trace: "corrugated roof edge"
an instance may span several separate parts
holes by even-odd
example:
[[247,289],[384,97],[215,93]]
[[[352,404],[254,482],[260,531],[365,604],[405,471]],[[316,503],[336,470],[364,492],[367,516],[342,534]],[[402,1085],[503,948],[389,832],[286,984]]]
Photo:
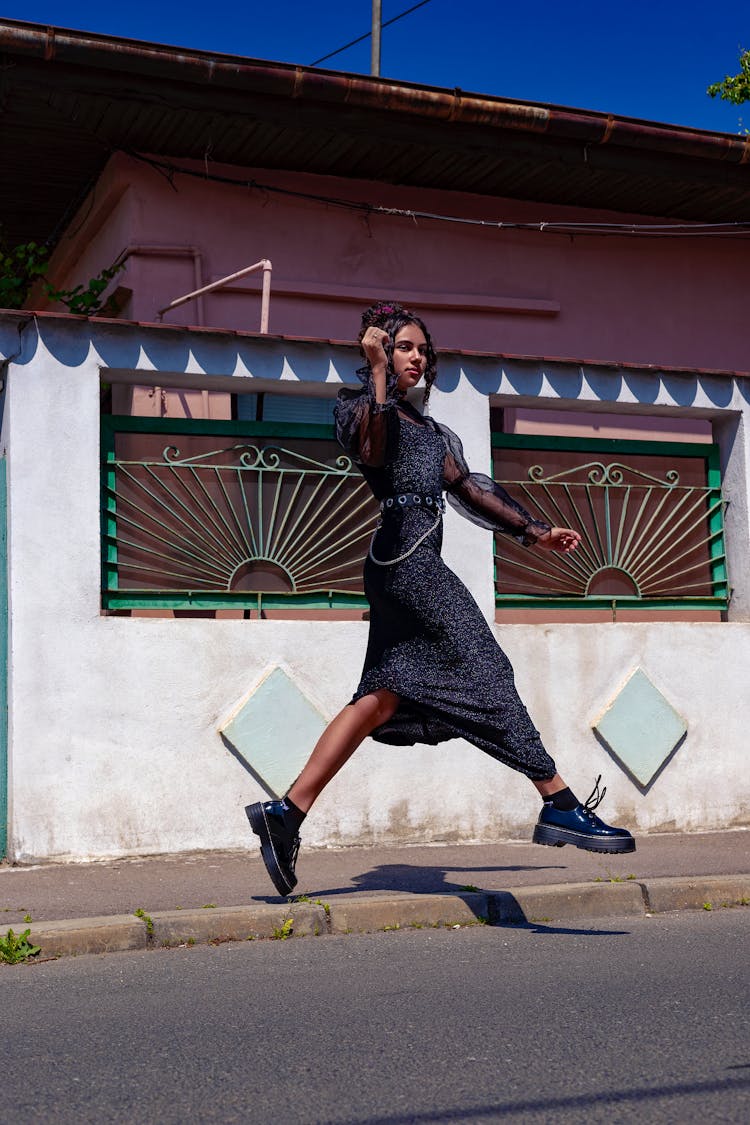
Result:
[[[280,341],[298,344],[318,345],[322,344],[354,350],[358,348],[356,341],[280,334],[207,326],[190,326],[86,316],[50,311],[0,309],[0,319],[7,318],[28,324],[35,320],[87,323],[96,326],[144,331],[184,333],[230,337],[260,341]],[[705,376],[749,378],[750,371],[679,366],[574,357],[523,354],[444,347],[437,347],[439,355],[533,363],[552,363],[561,365],[590,367],[603,369],[691,376]]]
[[304,98],[396,113],[433,117],[451,124],[470,124],[542,134],[579,143],[644,148],[682,156],[741,164],[750,163],[750,136],[721,133],[562,106],[539,104],[366,76],[177,47],[21,21],[0,19],[0,50],[39,58],[47,62],[59,61],[133,71],[139,68],[163,78],[207,82],[212,86],[255,87],[273,95],[295,99]]

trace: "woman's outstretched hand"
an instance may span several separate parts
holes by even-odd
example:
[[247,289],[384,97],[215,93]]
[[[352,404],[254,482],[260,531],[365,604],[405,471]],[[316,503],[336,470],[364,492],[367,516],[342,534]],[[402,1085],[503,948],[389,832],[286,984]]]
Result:
[[578,532],[567,528],[554,527],[536,540],[536,545],[542,549],[564,553],[569,553],[577,548],[581,540],[581,536]]

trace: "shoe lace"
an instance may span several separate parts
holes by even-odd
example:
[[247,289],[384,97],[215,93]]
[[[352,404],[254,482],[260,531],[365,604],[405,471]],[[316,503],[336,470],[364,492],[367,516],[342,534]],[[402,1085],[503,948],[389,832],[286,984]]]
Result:
[[298,833],[293,839],[290,847],[289,858],[289,864],[292,869],[295,867],[299,850],[300,849],[301,839]]
[[601,781],[601,774],[596,779],[594,788],[592,792],[586,800],[583,807],[588,815],[593,816],[593,812],[602,801],[607,791],[606,786],[600,790],[599,785]]

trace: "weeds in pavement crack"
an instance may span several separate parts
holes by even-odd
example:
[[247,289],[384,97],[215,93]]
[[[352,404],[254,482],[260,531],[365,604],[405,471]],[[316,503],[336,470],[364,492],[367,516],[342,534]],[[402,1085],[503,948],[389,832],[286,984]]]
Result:
[[292,916],[283,921],[281,927],[273,929],[272,939],[283,941],[288,939],[292,936],[294,923]]
[[5,937],[0,936],[0,961],[9,964],[23,963],[36,956],[41,952],[41,946],[35,946],[29,941],[30,929],[26,929],[22,934],[16,935],[11,927]]
[[139,908],[134,911],[134,916],[142,920],[145,924],[148,937],[151,938],[154,932],[154,926],[153,919],[141,908]]
[[331,909],[329,904],[319,899],[311,899],[309,895],[304,894],[289,900],[293,904],[310,904],[322,906],[327,917],[330,917],[330,913]]

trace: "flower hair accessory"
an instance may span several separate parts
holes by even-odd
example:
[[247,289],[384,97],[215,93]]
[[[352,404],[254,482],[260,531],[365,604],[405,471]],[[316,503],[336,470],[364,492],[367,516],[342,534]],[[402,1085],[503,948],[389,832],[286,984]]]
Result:
[[370,307],[363,316],[363,326],[377,325],[381,322],[395,316],[410,316],[409,310],[405,309],[400,303],[392,301],[380,301]]

